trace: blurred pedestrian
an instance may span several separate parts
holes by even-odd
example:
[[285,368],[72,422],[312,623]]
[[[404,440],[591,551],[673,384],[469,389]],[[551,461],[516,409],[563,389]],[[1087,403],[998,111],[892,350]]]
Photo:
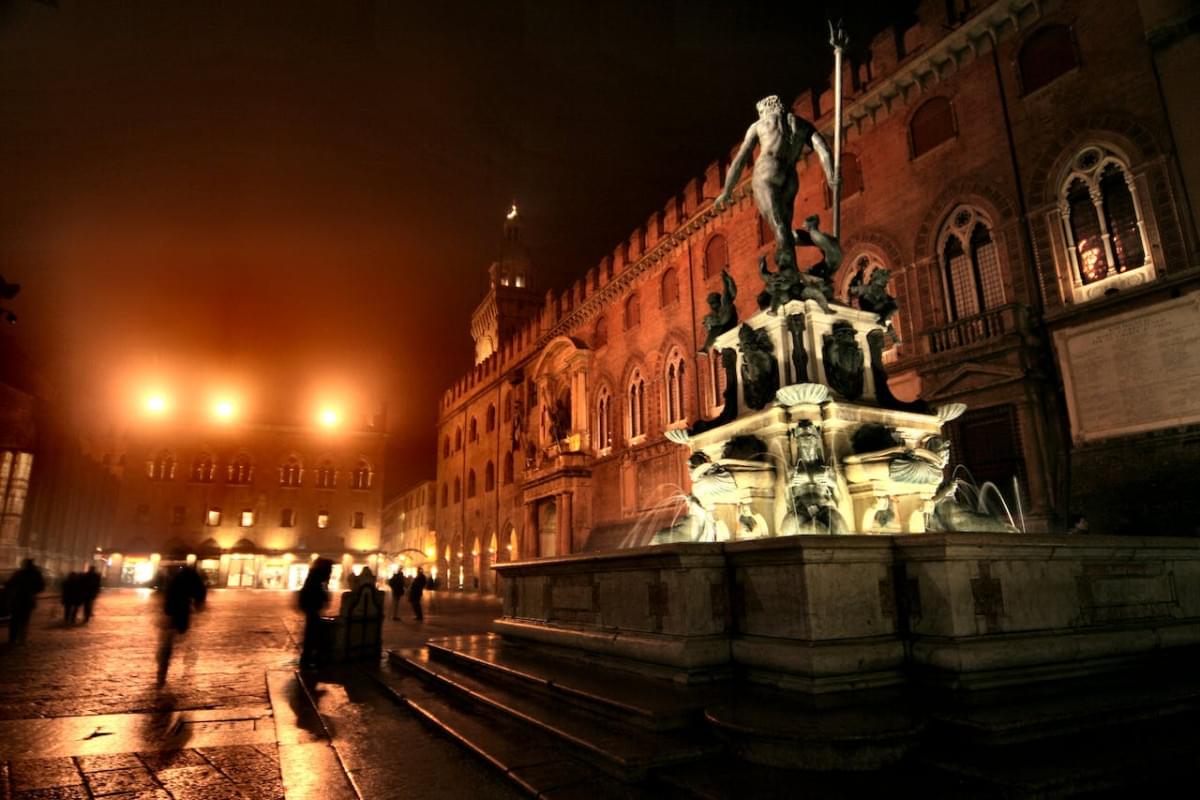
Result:
[[164,609],[165,617],[161,642],[158,654],[158,667],[157,680],[159,687],[165,683],[176,636],[185,634],[189,628],[192,613],[203,609],[207,591],[204,582],[192,566],[183,566],[166,580],[164,592]]
[[64,624],[75,624],[82,601],[82,589],[81,576],[75,572],[70,572],[63,580],[61,588],[61,600],[64,610]]
[[422,600],[422,596],[427,583],[427,579],[422,567],[418,567],[417,575],[415,576],[409,589],[409,601],[412,606],[415,617],[417,621],[423,621]]
[[402,572],[398,570],[388,579],[388,584],[392,594],[392,615],[393,619],[399,619],[399,610],[401,602],[405,592],[405,578]]
[[87,571],[80,577],[83,608],[85,623],[89,622],[93,615],[94,604],[101,589],[101,576],[94,565],[89,565]]
[[26,642],[29,620],[37,604],[37,597],[45,588],[45,582],[40,569],[35,566],[33,559],[27,558],[22,562],[22,567],[13,573],[5,587],[8,598],[10,613],[10,643],[19,644]]
[[317,558],[313,564],[299,593],[299,605],[305,616],[305,625],[300,664],[301,668],[318,666],[323,651],[321,613],[329,603],[330,595],[327,586],[332,574],[333,561],[323,558]]

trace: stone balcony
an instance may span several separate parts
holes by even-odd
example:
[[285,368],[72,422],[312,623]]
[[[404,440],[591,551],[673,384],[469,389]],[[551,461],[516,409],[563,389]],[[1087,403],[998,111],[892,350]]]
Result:
[[1008,304],[962,319],[929,331],[923,334],[925,354],[936,355],[959,349],[981,345],[1012,335],[1022,336],[1027,330],[1029,323],[1028,309],[1022,304]]

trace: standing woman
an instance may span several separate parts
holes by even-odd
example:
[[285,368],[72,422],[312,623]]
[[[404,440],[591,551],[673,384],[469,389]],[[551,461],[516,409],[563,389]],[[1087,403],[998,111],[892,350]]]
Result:
[[333,561],[319,557],[313,564],[299,593],[299,605],[305,616],[305,628],[300,663],[301,667],[317,667],[321,652],[321,613],[328,604],[330,599],[327,584],[331,577]]

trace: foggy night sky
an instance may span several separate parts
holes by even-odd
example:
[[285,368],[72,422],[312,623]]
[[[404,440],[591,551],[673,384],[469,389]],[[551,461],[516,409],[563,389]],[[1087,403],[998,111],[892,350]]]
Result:
[[13,336],[46,370],[66,404],[101,430],[118,424],[149,382],[168,387],[181,401],[219,385],[243,391],[250,414],[272,420],[306,417],[317,397],[336,397],[364,415],[386,401],[395,454],[387,483],[394,489],[433,475],[436,404],[443,390],[473,364],[468,317],[484,293],[486,268],[497,254],[504,212],[516,197],[539,288],[561,288],[586,272],[691,178],[739,143],[760,96],[778,92],[786,100],[824,77],[831,63],[825,17],[844,15],[855,42],[863,43],[872,14],[820,3],[550,2],[410,3],[349,0],[270,0],[188,1],[0,0],[0,275],[25,287],[11,308],[21,317]]

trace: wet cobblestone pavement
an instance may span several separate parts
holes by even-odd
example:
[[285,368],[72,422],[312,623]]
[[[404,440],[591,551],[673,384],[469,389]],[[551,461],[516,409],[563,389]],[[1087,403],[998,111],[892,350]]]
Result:
[[[276,800],[456,796],[463,787],[475,798],[512,796],[449,743],[426,733],[421,726],[373,696],[340,702],[327,713],[340,715],[341,730],[333,732],[324,706],[362,688],[336,685],[303,688],[295,676],[297,641],[302,625],[293,593],[226,590],[210,591],[208,609],[194,617],[192,629],[177,642],[165,685],[157,687],[155,655],[160,637],[158,599],[145,590],[109,590],[101,595],[93,621],[69,627],[61,625],[57,603],[44,598],[35,614],[26,646],[0,645],[0,800],[91,798],[118,800]],[[485,630],[499,607],[493,599],[437,593],[429,597],[427,622],[387,621],[384,647],[418,645],[428,636]],[[343,722],[347,716],[373,725],[374,731],[354,730]],[[376,752],[419,755],[419,760],[378,758]]]

